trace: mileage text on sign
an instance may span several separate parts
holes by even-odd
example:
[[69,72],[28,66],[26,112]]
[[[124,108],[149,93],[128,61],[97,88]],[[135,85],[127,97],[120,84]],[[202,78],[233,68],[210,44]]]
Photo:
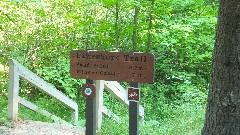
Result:
[[70,69],[71,77],[76,78],[88,79],[95,80],[104,80],[113,81],[126,82],[147,83],[153,83],[154,77],[154,55],[149,53],[139,53],[117,52],[94,51],[77,50],[73,50],[71,51],[70,62]]

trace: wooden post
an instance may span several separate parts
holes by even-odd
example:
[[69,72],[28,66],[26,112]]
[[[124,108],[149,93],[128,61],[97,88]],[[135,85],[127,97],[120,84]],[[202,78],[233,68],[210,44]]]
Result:
[[101,129],[102,121],[102,115],[103,109],[102,111],[103,107],[103,95],[104,85],[104,81],[102,80],[97,80],[94,82],[96,86],[96,116],[97,114],[96,118],[96,122],[97,126],[96,124],[97,131]]
[[72,119],[71,123],[72,121],[72,125],[73,124],[78,121],[78,110],[74,110],[73,108],[72,112],[72,116],[71,114]]
[[17,66],[15,65],[12,59],[9,59],[9,83],[8,100],[8,118],[12,120],[16,120],[17,119],[18,109],[18,103],[19,87],[19,75]]
[[[129,135],[139,135],[139,102],[131,101],[129,101]],[[135,83],[131,82],[130,85],[130,87],[139,88],[140,88],[140,84],[139,83]]]
[[[86,97],[86,130],[85,135],[96,135],[96,97]],[[86,84],[93,84],[93,80],[91,80],[87,79]]]

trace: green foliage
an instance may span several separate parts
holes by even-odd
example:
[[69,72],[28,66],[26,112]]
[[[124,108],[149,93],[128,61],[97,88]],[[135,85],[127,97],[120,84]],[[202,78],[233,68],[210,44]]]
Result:
[[159,121],[151,120],[144,123],[141,128],[144,129],[149,129],[145,131],[143,129],[142,134],[160,134],[173,135],[177,134],[182,135],[195,135],[200,134],[201,129],[203,124],[204,117],[203,117],[205,109],[198,105],[186,104],[184,104],[176,108],[173,108],[171,109],[172,113],[170,118],[167,118]]
[[1,71],[1,68],[0,71],[0,88],[1,92],[0,90],[0,96],[6,95],[5,96],[7,95],[8,82],[7,78],[8,80],[8,75],[6,71]]
[[[87,49],[108,50],[131,51],[133,24],[133,11],[136,1],[119,1],[119,10],[120,14],[119,21],[119,48],[114,45],[115,35],[114,29],[115,13],[111,11],[115,9],[115,1],[86,1],[82,2],[76,1],[59,1],[25,2],[20,1],[19,3],[1,1],[1,20],[2,28],[0,44],[4,45],[0,47],[2,58],[0,62],[7,66],[7,58],[12,57],[16,59],[34,71],[47,67],[56,67],[61,59],[69,59],[69,51],[73,49]],[[153,23],[153,27],[151,31],[152,39],[151,51],[156,57],[156,81],[160,84],[168,84],[172,81],[180,81],[172,76],[181,73],[193,74],[196,76],[192,78],[192,82],[196,83],[203,78],[206,82],[203,85],[207,83],[210,70],[211,55],[216,21],[216,15],[217,7],[215,2],[208,2],[203,0],[185,1],[173,0],[169,1],[163,0],[156,0],[153,14],[154,18]],[[147,1],[136,2],[140,9],[139,14],[137,40],[139,51],[145,52],[148,33],[148,23],[151,3]],[[8,9],[12,9],[10,13]]]
[[115,114],[119,116],[122,116],[128,113],[128,108],[121,103],[114,97],[108,92],[104,92],[104,106],[105,106]]
[[8,123],[7,116],[7,98],[3,96],[0,96],[1,97],[0,100],[1,111],[0,112],[0,127],[2,125],[6,125]]
[[51,66],[47,67],[44,67],[40,69],[37,69],[37,74],[43,78],[45,80],[50,83],[54,84],[58,90],[62,91],[62,92],[67,94],[70,97],[76,100],[77,92],[81,87],[84,82],[84,80],[77,80],[70,77],[70,61],[66,59],[61,59],[63,60],[59,60],[55,63],[59,63],[58,64],[52,67]]
[[123,115],[122,119],[121,117],[121,122],[117,123],[119,122],[114,121],[111,119],[107,118],[103,118],[103,123],[102,128],[99,132],[100,135],[106,135],[104,134],[108,135],[112,134],[117,135],[128,135],[128,117],[125,115]]

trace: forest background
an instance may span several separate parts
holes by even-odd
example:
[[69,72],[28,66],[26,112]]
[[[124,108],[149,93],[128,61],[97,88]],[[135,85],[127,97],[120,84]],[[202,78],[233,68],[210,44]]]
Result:
[[[210,74],[213,44],[214,44],[215,30],[217,20],[218,0],[131,0],[127,1],[123,0],[48,0],[0,0],[0,109],[0,124],[8,124],[6,117],[7,109],[8,75],[8,59],[13,58],[73,99],[79,103],[80,121],[75,124],[84,126],[85,110],[85,100],[78,91],[81,90],[81,86],[84,80],[78,80],[70,78],[69,67],[70,50],[76,49],[83,50],[88,49],[110,51],[120,51],[129,52],[133,51],[154,53],[155,57],[155,80],[154,84],[143,84],[141,87],[141,99],[140,104],[145,108],[145,120],[140,125],[140,134],[200,134],[203,124],[208,87]],[[70,111],[56,101],[23,80],[19,80],[21,88],[20,95],[52,112],[67,121],[70,121]],[[103,118],[103,127],[100,134],[128,134],[128,110],[115,99],[108,92],[104,92],[104,104],[111,110],[122,118],[122,122],[118,123],[108,118]],[[46,121],[52,121],[23,107],[20,107],[20,112],[19,117],[22,119],[28,119]],[[128,83],[122,83],[123,86],[127,87]]]

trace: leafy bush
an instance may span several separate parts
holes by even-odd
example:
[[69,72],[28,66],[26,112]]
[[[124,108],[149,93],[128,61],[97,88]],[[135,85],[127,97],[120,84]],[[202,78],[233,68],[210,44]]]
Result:
[[82,84],[84,83],[84,80],[78,79],[74,79],[70,77],[70,61],[66,59],[62,59],[57,61],[56,64],[54,64],[49,67],[44,67],[37,69],[37,74],[42,77],[42,78],[48,82],[53,84],[56,88],[64,93],[70,97],[74,99],[76,99],[78,91],[81,91]]

